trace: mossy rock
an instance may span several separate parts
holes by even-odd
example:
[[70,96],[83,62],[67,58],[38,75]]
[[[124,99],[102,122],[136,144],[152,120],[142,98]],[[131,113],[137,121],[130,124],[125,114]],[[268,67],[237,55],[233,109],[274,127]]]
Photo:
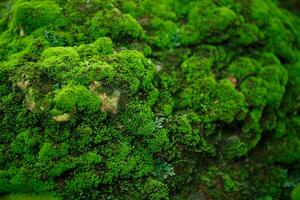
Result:
[[52,194],[63,199],[143,199],[156,200],[179,199],[280,199],[297,198],[299,179],[300,141],[299,137],[300,123],[299,113],[300,109],[300,19],[298,15],[283,8],[281,1],[269,0],[249,0],[245,1],[223,0],[66,0],[1,0],[0,5],[0,194]]

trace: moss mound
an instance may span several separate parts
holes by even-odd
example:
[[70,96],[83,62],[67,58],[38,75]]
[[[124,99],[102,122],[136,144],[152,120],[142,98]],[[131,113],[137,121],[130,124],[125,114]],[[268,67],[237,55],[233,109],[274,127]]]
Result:
[[297,14],[287,10],[277,0],[249,0],[245,1],[223,0],[125,0],[5,0],[0,2],[0,194],[22,193],[43,194],[52,194],[63,199],[147,199],[152,200],[181,199],[281,199],[298,199],[300,174],[300,19]]

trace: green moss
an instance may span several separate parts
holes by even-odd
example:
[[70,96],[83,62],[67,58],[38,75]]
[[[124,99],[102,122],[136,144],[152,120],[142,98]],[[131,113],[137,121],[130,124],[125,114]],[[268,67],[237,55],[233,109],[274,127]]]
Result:
[[216,81],[214,76],[209,71],[212,65],[213,61],[212,59],[208,58],[200,60],[196,57],[192,57],[187,61],[183,63],[182,67],[185,72],[186,70],[186,82],[189,83],[189,87],[184,90],[181,97],[182,101],[179,103],[183,106],[187,106],[201,111],[204,115],[204,121],[208,122],[218,120],[229,122],[233,121],[237,113],[242,112],[240,113],[247,112],[246,105],[244,101],[244,96],[235,89],[233,84],[228,80],[222,80],[218,82]]
[[[228,7],[217,7],[210,1],[206,0],[206,1],[199,3],[195,3],[192,9],[189,10],[188,17],[188,24],[184,27],[183,32],[182,40],[183,44],[190,44],[196,42],[200,42],[208,36],[212,34],[216,34],[221,32],[225,30],[229,26],[233,24],[237,17],[236,13]],[[217,42],[227,39],[228,36],[222,35],[225,39],[221,38],[216,40],[215,38],[213,39]]]
[[269,22],[270,16],[270,8],[271,10],[270,6],[269,8],[270,2],[269,0],[264,2],[257,0],[253,0],[252,2],[251,0],[250,11],[250,15],[252,19],[256,21],[256,23],[260,26],[264,25]]
[[50,195],[37,195],[21,194],[14,194],[10,195],[2,196],[0,199],[3,200],[59,200],[59,198],[54,197]]
[[[283,138],[279,141],[270,142],[267,147],[272,149],[268,152],[268,161],[270,162],[274,162],[291,163],[295,162],[299,160],[299,152],[300,150],[299,145],[300,141],[299,138],[294,136],[289,135]],[[277,147],[275,148],[271,148],[275,146]]]
[[271,65],[267,67],[266,67],[262,73],[263,78],[267,81],[266,85],[267,91],[268,89],[267,101],[271,106],[278,107],[280,104],[284,94],[285,90],[285,86],[287,83],[288,77],[288,73],[286,69],[281,65]]
[[237,117],[239,118],[243,118],[243,113],[247,112],[247,110],[246,106],[247,106],[244,101],[244,97],[241,93],[237,92],[232,84],[229,80],[222,80],[216,89],[214,103],[211,107],[209,113],[209,118],[212,118],[212,120],[217,119],[228,122],[232,122],[235,118],[238,113],[239,113],[242,115]]
[[134,39],[143,37],[143,30],[141,26],[139,24],[131,15],[127,14],[123,14],[116,8],[109,10],[105,10],[102,12],[96,14],[93,18],[91,22],[91,28],[90,26],[92,36],[95,38],[106,36],[109,36],[115,39],[118,38],[124,38],[128,37]]
[[82,86],[75,86],[69,85],[64,87],[59,91],[55,97],[55,103],[58,109],[62,109],[63,111],[70,112],[75,111],[77,108],[79,112],[80,111],[96,112],[99,110],[101,101],[99,97],[84,87]]
[[[230,173],[225,172],[220,169],[215,167],[212,167],[208,169],[207,173],[199,177],[201,183],[207,186],[210,191],[211,195],[215,198],[226,198],[226,193],[234,190],[238,190],[239,186],[240,187],[239,183],[234,180],[229,174]],[[224,186],[224,192],[222,191],[217,192],[218,190],[216,183],[218,183],[222,185],[223,188]]]
[[83,157],[82,155],[82,160],[81,162],[89,164],[96,164],[101,163],[102,160],[101,155],[100,157],[97,153],[93,152],[90,152],[86,153]]
[[165,21],[160,19],[160,18],[156,18],[151,20],[151,25],[153,30],[155,30],[156,35],[154,35],[151,37],[150,38],[152,42],[153,40],[154,45],[159,47],[162,48],[170,48],[175,47],[180,45],[181,35],[180,31],[178,27],[174,22],[170,21]]
[[265,0],[236,1],[232,0],[163,0],[73,0],[66,1],[60,0],[6,0],[0,3],[0,193],[52,193],[66,199],[203,199],[286,199],[299,181],[299,106],[300,36],[299,17],[280,7],[279,1]]
[[30,131],[28,130],[25,131],[21,132],[17,135],[15,140],[14,141],[11,145],[11,150],[16,154],[25,154],[26,156],[30,156],[34,151],[35,146],[39,143],[38,141],[40,138],[41,137],[34,135],[39,133],[35,130]]
[[143,192],[144,197],[145,197],[151,200],[165,200],[169,199],[168,194],[168,188],[161,182],[157,180],[153,179],[148,179],[146,183]]
[[236,34],[237,39],[235,42],[239,45],[250,45],[256,43],[257,43],[262,39],[264,38],[264,35],[255,24],[247,23],[243,22],[243,23],[239,29],[234,33],[232,34]]
[[221,150],[221,154],[224,160],[230,160],[245,155],[248,151],[249,150],[247,146],[238,135],[234,135],[230,136],[224,141],[224,145],[222,145]]
[[53,48],[48,48],[44,50],[41,56],[40,65],[41,70],[46,71],[46,72],[51,79],[53,79],[58,82],[63,82],[68,78],[70,78],[71,74],[72,71],[77,68],[80,60],[80,58],[78,53],[74,48],[70,47],[51,47]]
[[144,89],[152,87],[151,82],[153,80],[155,69],[153,65],[150,60],[146,59],[140,52],[136,51],[129,50],[125,50],[114,54],[110,54],[104,59],[100,59],[91,60],[91,63],[83,63],[83,67],[74,72],[75,76],[75,80],[80,84],[87,85],[94,90],[98,90],[98,92],[104,92],[106,95],[114,93],[114,92],[123,94],[127,96],[136,93],[140,89]]
[[300,198],[300,191],[299,193],[300,189],[299,190],[300,187],[298,186],[296,187],[295,187],[291,195],[291,199],[294,200],[296,200]]
[[174,120],[174,125],[171,127],[170,127],[172,134],[173,140],[180,142],[182,144],[190,146],[195,146],[199,145],[200,139],[199,133],[198,132],[193,130],[192,127],[192,126],[187,116],[175,116],[173,120]]
[[38,160],[49,160],[54,158],[61,157],[67,154],[68,152],[68,146],[67,148],[66,144],[62,144],[58,146],[54,146],[54,144],[48,143],[44,143],[41,148],[39,152]]
[[[93,62],[89,64],[86,66],[82,67],[74,74],[74,78],[77,84],[88,85],[93,88],[95,89],[91,89],[96,91],[100,89],[101,89],[103,85],[101,83],[102,80],[104,80],[111,84],[113,84],[113,80],[115,79],[117,75],[116,71],[113,66],[108,64],[107,62],[101,61],[96,61],[98,62]],[[116,84],[118,83],[117,81]]]
[[133,51],[125,50],[111,56],[110,59],[110,63],[114,68],[118,74],[116,80],[120,80],[116,83],[120,89],[126,86],[132,94],[136,92],[140,88],[147,88],[150,86],[154,76],[155,70],[153,63],[149,60],[144,57],[141,53],[137,51]]
[[77,49],[77,50],[81,57],[87,58],[85,57],[90,57],[98,55],[103,55],[112,54],[113,52],[112,42],[110,38],[106,38],[105,37],[97,39],[95,42],[94,42],[88,45],[80,45]]
[[149,106],[138,103],[132,102],[132,103],[126,106],[126,109],[120,121],[124,123],[124,128],[133,133],[139,135],[145,136],[145,137],[150,135],[155,129],[155,124],[153,123],[153,119],[154,117],[152,112]]
[[52,2],[50,1],[46,2],[42,2],[37,1],[33,2],[24,2],[16,3],[18,4],[14,7],[13,14],[13,19],[12,21],[13,25],[13,29],[19,33],[22,38],[25,35],[29,34],[40,27],[49,25],[54,26],[61,25],[63,21],[62,20],[63,18],[61,12],[61,8]]
[[[64,187],[65,192],[66,190],[66,196],[63,198],[79,198],[77,197],[88,199],[93,198],[93,194],[94,196],[96,194],[92,191],[96,189],[100,182],[100,180],[98,176],[93,172],[92,171],[90,172],[85,172],[77,173],[75,174],[73,179],[67,183]],[[86,193],[86,191],[89,191],[89,193]]]
[[254,60],[249,58],[244,57],[240,57],[242,58],[239,58],[230,64],[228,71],[231,73],[239,80],[248,76],[254,75],[259,73],[260,69],[261,71],[260,63],[258,63]]

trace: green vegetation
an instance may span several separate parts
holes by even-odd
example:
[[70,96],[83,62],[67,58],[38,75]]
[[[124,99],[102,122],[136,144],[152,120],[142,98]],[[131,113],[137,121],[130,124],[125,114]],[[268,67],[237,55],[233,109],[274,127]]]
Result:
[[[286,199],[299,200],[300,161],[300,20],[297,7],[291,8],[292,3],[273,0],[249,0],[245,1],[223,0],[52,0],[1,0],[0,5],[0,195],[4,195],[1,199],[51,199],[50,194],[61,199],[134,199],[156,200],[209,199],[274,199]],[[32,198],[25,194],[33,194]]]
[[53,196],[41,195],[34,195],[20,194],[16,194],[14,195],[8,195],[0,198],[2,200],[59,200],[59,198],[51,197]]

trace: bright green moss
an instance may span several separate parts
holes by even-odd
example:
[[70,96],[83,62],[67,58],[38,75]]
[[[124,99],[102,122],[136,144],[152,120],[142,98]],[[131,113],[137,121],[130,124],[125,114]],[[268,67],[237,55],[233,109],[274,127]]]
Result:
[[159,111],[163,113],[166,117],[167,116],[171,115],[175,105],[175,101],[174,100],[168,92],[161,92],[157,103],[158,103],[158,107]]
[[237,92],[232,84],[229,80],[222,80],[219,84],[216,89],[215,97],[213,102],[208,109],[208,120],[214,120],[218,119],[227,122],[232,122],[235,118],[238,113],[242,115],[238,117],[243,119],[243,113],[247,112],[247,110],[245,102],[244,97],[241,93]]
[[98,55],[105,55],[113,53],[113,51],[112,42],[110,38],[106,38],[104,37],[98,39],[94,42],[88,45],[80,45],[77,49],[77,50],[81,57],[90,57]]
[[263,79],[255,77],[250,77],[246,79],[248,80],[244,80],[240,85],[241,92],[245,95],[245,98],[248,104],[249,105],[253,105],[259,107],[264,107],[266,104],[267,88],[264,87],[264,83]]
[[35,145],[39,144],[38,143],[39,137],[38,137],[33,134],[38,134],[38,132],[33,130],[30,132],[29,130],[21,132],[17,135],[15,140],[14,141],[11,145],[11,149],[14,153],[18,154],[22,153],[21,154],[29,155],[33,153]]
[[156,119],[155,124],[157,129],[152,133],[151,137],[147,139],[147,147],[148,147],[150,152],[155,153],[162,151],[169,148],[170,146],[170,142],[168,132],[168,130],[164,129],[161,127],[159,127],[157,120],[159,120],[160,119]]
[[153,119],[154,117],[149,106],[140,104],[132,102],[132,103],[127,105],[124,113],[120,121],[123,122],[124,126],[125,129],[134,134],[141,135],[146,137],[153,133],[153,132],[156,128],[154,122],[153,124]]
[[151,20],[151,25],[153,30],[155,30],[156,35],[155,35],[149,38],[152,40],[156,47],[157,46],[161,48],[171,48],[180,45],[181,35],[180,31],[178,27],[174,22],[170,21],[166,21],[159,19],[161,18],[156,18]]
[[55,103],[58,109],[68,112],[76,111],[76,110],[80,111],[97,112],[100,108],[100,98],[95,94],[90,91],[86,88],[82,86],[75,86],[69,85],[64,87],[59,91],[55,97]]
[[93,62],[85,66],[80,68],[74,75],[74,80],[75,78],[76,83],[83,85],[89,85],[89,90],[90,88],[92,91],[96,91],[100,92],[103,87],[102,81],[104,81],[108,83],[107,85],[114,84],[113,80],[114,80],[117,74],[116,71],[113,66],[103,61],[96,61],[98,62]]
[[276,54],[282,58],[286,58],[288,60],[293,60],[293,49],[292,49],[290,44],[294,39],[290,31],[291,30],[285,29],[285,22],[276,18],[271,20],[269,25],[266,29],[266,36],[269,41],[268,43],[270,49],[273,48],[273,50]]
[[[75,40],[74,36],[62,31],[58,28],[54,27],[55,28],[51,29],[47,27],[43,27],[35,31],[30,35],[35,38],[38,38],[39,42],[38,45],[40,45],[53,47],[72,46],[73,46],[75,42],[74,40]],[[40,46],[37,47],[40,48]]]
[[74,178],[73,178],[64,186],[65,194],[64,198],[78,198],[80,195],[80,198],[89,199],[93,198],[93,196],[97,193],[93,192],[97,187],[101,181],[97,175],[92,171],[88,172],[81,172],[74,174]]
[[250,4],[250,16],[251,16],[253,20],[255,20],[258,25],[260,26],[264,25],[269,22],[270,16],[270,10],[271,8],[269,7],[270,3],[270,0],[264,1],[265,2],[258,0],[252,0]]
[[[131,174],[134,174],[133,178],[139,178],[145,176],[154,170],[154,165],[153,160],[148,152],[143,149],[144,148],[132,146],[129,144],[125,142],[124,142],[119,145],[113,147],[117,147],[117,151],[115,152],[115,156],[110,158],[108,161],[108,167],[110,170],[106,177],[105,182],[110,183],[117,178],[126,178],[131,177]],[[143,162],[138,162],[141,161]]]
[[44,143],[40,149],[38,157],[39,160],[52,160],[50,159],[61,157],[67,155],[68,151],[68,148],[66,144],[55,145],[47,142],[48,143]]
[[[206,0],[200,3],[196,3],[192,9],[190,9],[188,16],[188,24],[184,27],[183,32],[182,40],[183,44],[188,44],[201,41],[211,34],[217,34],[223,31],[235,21],[237,17],[236,13],[228,7],[216,7],[210,0]],[[220,40],[220,41],[224,40],[221,38],[217,40],[214,39],[216,42]],[[228,38],[223,38],[226,39]]]
[[213,60],[208,58],[200,60],[196,57],[192,57],[187,61],[183,63],[182,67],[185,72],[186,70],[186,80],[190,87],[186,88],[183,92],[181,98],[182,98],[181,105],[190,107],[195,109],[199,109],[204,115],[204,121],[208,122],[218,120],[229,122],[233,121],[236,114],[240,112],[246,112],[246,105],[244,101],[244,96],[235,89],[233,84],[228,80],[224,80],[217,82],[212,74],[208,72],[212,66]]
[[117,78],[117,82],[113,84],[117,84],[119,88],[123,88],[126,86],[132,94],[136,93],[139,88],[147,88],[151,85],[151,81],[153,80],[155,70],[154,66],[151,61],[145,58],[140,52],[134,51],[125,50],[120,52],[116,54],[111,55],[109,63],[113,66],[116,72],[118,73]]
[[59,82],[64,82],[68,77],[69,79],[71,75],[71,71],[72,71],[78,67],[80,59],[78,52],[73,48],[71,47],[51,47],[53,48],[48,48],[43,51],[40,62],[39,62],[41,70],[46,71],[46,72],[50,78],[55,80]]
[[211,68],[213,64],[213,59],[209,58],[205,58],[201,59],[199,57],[195,56],[193,56],[185,61],[181,66],[183,71],[186,75],[186,78],[188,82],[191,82],[196,80],[200,77],[204,75],[206,73],[208,73]]
[[52,2],[50,1],[35,1],[33,2],[21,2],[16,4],[13,11],[13,19],[12,21],[13,25],[13,29],[22,37],[29,34],[40,27],[49,25],[54,26],[61,25],[63,19],[61,13],[61,8]]
[[53,47],[51,48],[47,48],[41,55],[44,60],[45,64],[52,65],[56,63],[54,62],[60,63],[75,64],[78,62],[79,56],[75,49],[74,49],[70,47]]
[[86,153],[83,157],[82,155],[81,162],[85,164],[86,163],[91,165],[92,164],[96,164],[101,163],[102,160],[101,155],[100,157],[97,153],[93,152],[90,152]]
[[128,37],[134,39],[141,38],[143,35],[143,30],[139,23],[130,15],[128,14],[123,14],[116,8],[109,10],[105,10],[102,12],[96,14],[93,18],[91,22],[91,28],[90,26],[92,37],[97,38],[105,36],[109,36],[115,39],[119,38],[124,38]]
[[287,84],[288,74],[287,70],[281,65],[272,65],[267,67],[263,70],[262,75],[263,76],[266,83],[265,87],[266,87],[268,91],[267,100],[270,106],[279,107],[285,91],[285,85]]
[[[202,79],[200,87],[198,87],[202,90],[196,90],[195,92],[194,88],[197,86],[187,88],[183,91],[181,95],[181,99],[179,103],[180,106],[181,104],[183,108],[184,107],[186,106],[195,109],[201,109],[204,111],[206,111],[210,100],[210,94],[214,91],[216,83],[212,76]],[[205,93],[209,95],[201,95],[201,93]]]
[[239,58],[230,64],[228,71],[233,75],[239,80],[245,79],[248,76],[252,76],[258,74],[261,69],[260,65],[261,64],[256,61],[252,59],[244,57],[240,57],[242,58]]
[[199,133],[198,132],[193,130],[192,127],[192,125],[189,120],[187,116],[175,116],[173,120],[174,120],[174,124],[171,128],[170,126],[171,132],[171,134],[173,138],[173,140],[177,141],[185,145],[191,146],[195,146],[199,145],[200,139]]
[[234,33],[232,33],[237,35],[237,40],[233,41],[235,42],[239,45],[250,45],[258,42],[265,37],[264,36],[264,35],[255,24],[248,23],[242,22],[243,23],[239,29]]
[[216,13],[214,13],[217,18],[219,18],[218,21],[212,21],[215,23],[212,23],[212,28],[215,29],[223,30],[229,26],[229,25],[233,23],[236,18],[237,17],[235,12],[227,7],[221,7],[213,11]]

